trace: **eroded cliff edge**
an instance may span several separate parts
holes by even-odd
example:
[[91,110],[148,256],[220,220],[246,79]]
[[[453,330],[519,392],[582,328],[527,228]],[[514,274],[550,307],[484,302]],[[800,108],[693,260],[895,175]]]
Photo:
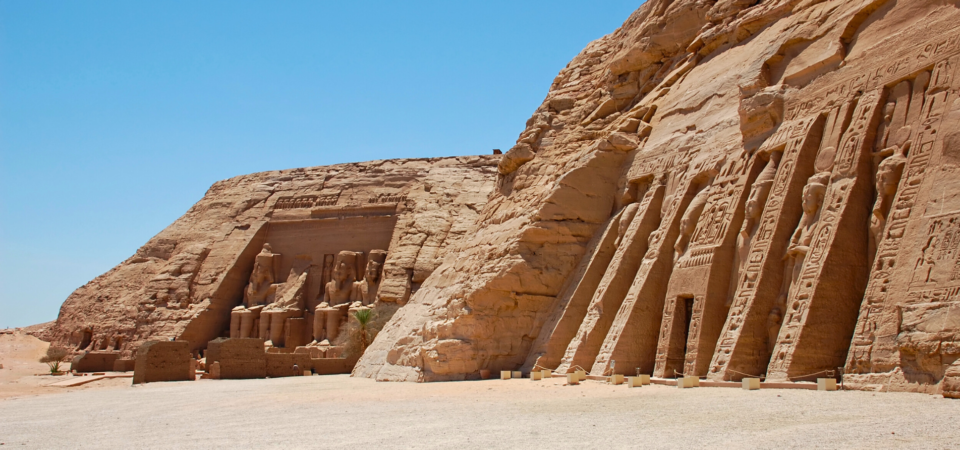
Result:
[[661,376],[683,374],[728,380],[764,374],[772,380],[809,380],[844,367],[848,385],[924,391],[960,389],[960,299],[958,236],[960,232],[960,99],[960,9],[955,1],[823,0],[648,0],[619,30],[588,45],[556,78],[543,104],[534,112],[517,143],[500,162],[496,189],[452,257],[439,267],[381,333],[353,373],[382,380],[454,380],[476,377],[478,369],[584,368],[595,374],[643,372]]

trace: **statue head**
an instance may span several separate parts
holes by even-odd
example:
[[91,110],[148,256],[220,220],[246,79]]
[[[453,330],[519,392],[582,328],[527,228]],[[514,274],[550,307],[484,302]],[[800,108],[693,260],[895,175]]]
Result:
[[746,204],[746,217],[750,219],[759,219],[764,207],[776,177],[777,171],[782,154],[779,152],[771,152],[769,160],[755,181]]
[[347,279],[350,274],[349,266],[344,261],[340,261],[335,267],[332,275],[334,280],[341,284],[347,281]]
[[380,270],[381,266],[379,262],[373,261],[369,261],[367,265],[364,279],[369,283],[375,283],[379,282],[380,276]]
[[826,190],[826,184],[829,178],[829,174],[823,173],[816,174],[809,178],[807,183],[803,190],[803,196],[802,203],[803,211],[808,214],[815,214],[819,209],[823,202]]
[[762,212],[772,186],[773,182],[772,180],[770,181],[759,182],[755,183],[746,204],[746,218],[759,219]]
[[272,248],[269,243],[265,243],[263,246],[261,253],[273,253]]
[[876,177],[876,187],[878,194],[893,195],[896,191],[903,173],[906,158],[898,154],[884,159],[879,165]]

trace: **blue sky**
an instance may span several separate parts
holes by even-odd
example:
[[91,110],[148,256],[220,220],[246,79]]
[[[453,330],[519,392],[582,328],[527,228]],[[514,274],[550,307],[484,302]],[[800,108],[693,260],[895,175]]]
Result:
[[615,30],[643,1],[336,2],[231,2],[0,1],[0,327],[24,326],[55,319],[61,303],[72,291],[130,256],[137,248],[185,212],[215,181],[252,172],[377,159],[479,154],[510,147],[560,69],[591,41]]

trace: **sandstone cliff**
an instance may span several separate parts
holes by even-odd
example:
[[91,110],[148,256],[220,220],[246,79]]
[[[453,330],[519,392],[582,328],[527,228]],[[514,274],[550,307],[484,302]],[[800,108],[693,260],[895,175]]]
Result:
[[242,303],[256,256],[266,242],[279,254],[273,275],[282,282],[292,270],[306,278],[298,285],[306,297],[304,308],[310,314],[330,273],[324,273],[324,259],[344,250],[367,252],[373,249],[388,250],[381,283],[384,301],[404,303],[447,254],[447,249],[459,241],[477,216],[493,188],[498,156],[465,157],[379,161],[257,173],[217,182],[188,212],[144,245],[132,257],[75,291],[64,303],[56,323],[40,334],[45,340],[83,350],[117,349],[129,355],[145,340],[181,339],[190,341],[194,349],[204,348],[208,341],[229,333],[230,310]]
[[588,45],[558,76],[513,148],[500,161],[496,189],[453,255],[438,267],[363,356],[353,374],[384,380],[453,380],[476,377],[478,369],[585,368],[594,374],[646,372],[661,376],[684,374],[727,380],[764,374],[772,380],[809,380],[845,368],[850,386],[929,391],[956,386],[960,351],[960,253],[956,249],[960,232],[960,96],[960,5],[948,0],[649,0],[616,31]]

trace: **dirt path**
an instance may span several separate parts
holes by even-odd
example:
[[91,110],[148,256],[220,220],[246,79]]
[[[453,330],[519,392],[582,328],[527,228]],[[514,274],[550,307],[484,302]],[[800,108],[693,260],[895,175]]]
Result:
[[960,416],[960,401],[919,394],[785,390],[744,391],[730,388],[701,388],[684,390],[663,386],[632,388],[587,382],[579,386],[562,386],[562,381],[500,380],[422,384],[406,383],[381,383],[344,376],[319,376],[260,380],[206,380],[63,392],[59,394],[0,400],[0,443],[17,448],[204,448],[218,447],[299,448],[530,448],[582,446],[608,448],[726,447],[731,448],[896,448],[959,448],[960,440],[956,419]]

